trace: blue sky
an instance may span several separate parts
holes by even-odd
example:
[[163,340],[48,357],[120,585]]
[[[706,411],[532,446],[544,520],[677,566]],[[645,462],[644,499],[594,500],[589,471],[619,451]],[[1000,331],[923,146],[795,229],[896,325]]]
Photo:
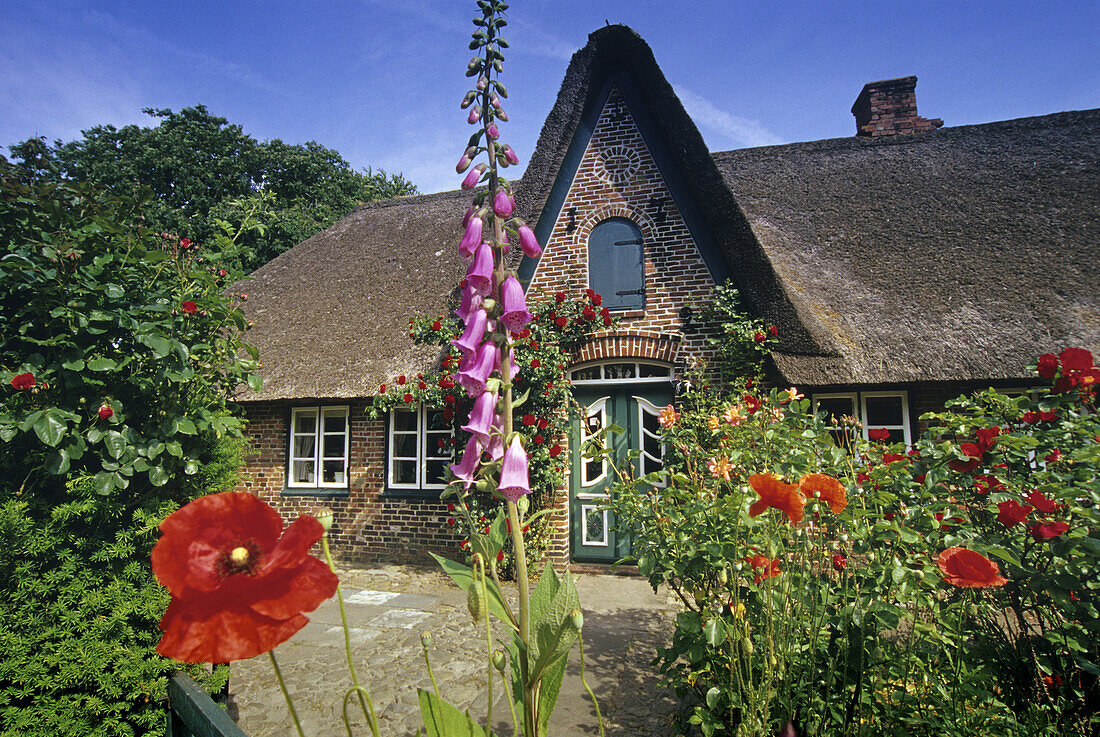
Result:
[[[216,0],[3,0],[0,4],[0,147],[37,135],[70,140],[96,124],[151,124],[142,107],[180,108],[201,103],[256,137],[298,143],[313,140],[338,151],[357,168],[369,166],[403,173],[426,193],[457,187],[453,167],[469,133],[458,104],[468,85],[464,73],[475,2],[463,0]],[[505,35],[512,45],[503,76],[511,94],[503,136],[526,162],[555,98],[571,54],[585,44],[588,33],[608,22],[628,24],[643,36],[712,150],[854,135],[850,105],[867,81],[916,74],[919,112],[953,126],[1100,106],[1100,2],[813,2],[621,0],[515,0]]]

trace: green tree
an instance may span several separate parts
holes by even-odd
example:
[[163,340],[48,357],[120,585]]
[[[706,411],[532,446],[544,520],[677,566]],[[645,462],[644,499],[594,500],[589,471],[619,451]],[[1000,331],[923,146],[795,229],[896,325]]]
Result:
[[104,125],[84,130],[81,139],[49,145],[43,140],[33,138],[10,146],[22,181],[71,179],[103,185],[116,194],[134,194],[144,186],[155,195],[143,212],[150,226],[185,236],[209,249],[210,239],[221,229],[218,220],[239,224],[251,216],[264,227],[247,230],[225,265],[248,272],[347,214],[360,202],[416,193],[416,188],[399,174],[389,175],[384,170],[357,172],[336,152],[312,141],[296,146],[277,139],[262,142],[245,133],[242,127],[210,113],[200,105],[175,112],[169,109],[144,109],[160,122],[154,127]]

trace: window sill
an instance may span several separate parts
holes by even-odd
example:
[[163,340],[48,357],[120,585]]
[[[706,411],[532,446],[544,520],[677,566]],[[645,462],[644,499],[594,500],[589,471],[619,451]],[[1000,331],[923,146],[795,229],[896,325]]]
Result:
[[347,486],[343,487],[284,487],[281,492],[281,496],[329,497],[348,497],[350,492]]
[[403,499],[430,500],[439,501],[441,495],[446,489],[430,489],[398,488],[386,487],[379,496],[383,499]]

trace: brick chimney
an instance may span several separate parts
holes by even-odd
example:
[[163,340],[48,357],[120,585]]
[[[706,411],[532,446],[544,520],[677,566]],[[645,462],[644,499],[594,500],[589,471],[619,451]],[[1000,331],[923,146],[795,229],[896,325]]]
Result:
[[887,136],[935,130],[943,125],[942,119],[928,119],[918,116],[915,95],[916,75],[900,78],[867,83],[850,110],[856,118],[857,136]]

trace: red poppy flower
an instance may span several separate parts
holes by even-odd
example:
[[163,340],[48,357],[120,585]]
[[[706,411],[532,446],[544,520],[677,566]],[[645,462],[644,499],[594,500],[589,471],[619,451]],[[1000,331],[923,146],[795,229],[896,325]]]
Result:
[[876,428],[874,429],[870,429],[867,434],[868,438],[873,441],[888,441],[890,438],[890,430],[883,428]]
[[800,481],[799,488],[802,494],[808,499],[819,499],[827,503],[834,514],[839,514],[847,507],[846,489],[840,481],[828,475],[814,473],[805,475]]
[[1035,539],[1049,539],[1060,536],[1069,530],[1069,524],[1062,522],[1044,522],[1044,523],[1032,525],[1029,529]]
[[742,400],[750,414],[754,414],[758,411],[762,404],[760,400],[749,394],[744,395]]
[[165,632],[156,649],[160,654],[186,662],[227,662],[258,656],[290,638],[309,621],[302,613],[311,611],[334,594],[339,580],[323,562],[307,554],[325,531],[315,517],[303,516],[284,529],[278,512],[250,493],[227,492],[198,498],[167,517],[159,526],[163,534],[152,551],[152,567],[157,578],[173,596],[159,627]]
[[999,511],[997,519],[1007,528],[1011,528],[1025,520],[1026,518],[1034,508],[1028,505],[1022,505],[1014,500],[1009,500],[998,503],[997,506]]
[[995,438],[999,435],[1001,431],[999,426],[994,426],[990,428],[980,428],[975,431],[978,440],[978,444],[983,452],[988,451],[995,443]]
[[194,314],[197,309],[197,304],[190,300],[181,302],[181,309],[185,312],[189,314]]
[[784,572],[779,568],[779,559],[770,559],[763,555],[759,554],[755,554],[745,559],[745,562],[752,568],[754,575],[754,582],[758,584],[768,578],[774,577]]
[[11,384],[13,388],[23,391],[31,389],[36,385],[36,381],[34,375],[28,372],[17,375],[11,379]]
[[1021,419],[1025,423],[1030,424],[1034,424],[1040,421],[1040,414],[1034,411],[1031,411],[1024,413]]
[[1053,354],[1044,354],[1039,357],[1037,365],[1037,372],[1040,377],[1048,380],[1053,379],[1057,371],[1059,364],[1059,358]]
[[1058,416],[1056,411],[1043,411],[1039,413],[1040,420],[1044,421],[1048,421],[1052,422],[1057,420]]
[[1093,355],[1087,350],[1079,348],[1070,347],[1063,350],[1059,355],[1062,366],[1063,374],[1072,374],[1087,371],[1093,367]]
[[1061,460],[1062,456],[1060,449],[1054,448],[1052,452],[1045,456],[1044,459],[1047,462],[1052,463],[1056,463]]
[[113,416],[113,409],[107,404],[102,404],[97,413],[100,420],[106,420]]
[[760,499],[753,503],[749,510],[749,515],[753,518],[769,508],[775,508],[784,512],[792,523],[799,523],[804,515],[804,500],[799,492],[798,484],[785,484],[771,474],[757,474],[749,477],[749,485],[760,495]]
[[939,554],[937,562],[943,576],[948,583],[959,587],[980,588],[1005,585],[1007,579],[999,575],[999,568],[997,564],[978,553],[961,547],[950,547]]

